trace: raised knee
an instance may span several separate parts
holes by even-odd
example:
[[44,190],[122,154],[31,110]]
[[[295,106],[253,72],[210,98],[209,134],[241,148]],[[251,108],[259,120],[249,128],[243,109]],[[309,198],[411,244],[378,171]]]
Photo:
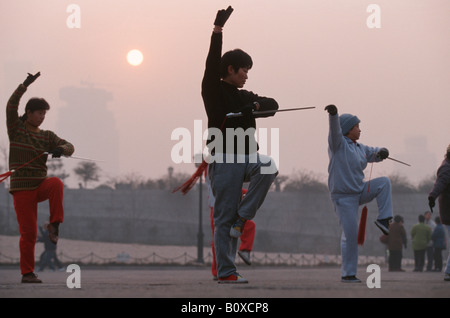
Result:
[[387,177],[381,177],[381,179],[383,183],[384,184],[390,188],[391,187],[391,183],[389,178]]
[[54,187],[58,188],[63,189],[64,185],[62,181],[57,177],[51,177],[50,176],[49,181],[53,187]]

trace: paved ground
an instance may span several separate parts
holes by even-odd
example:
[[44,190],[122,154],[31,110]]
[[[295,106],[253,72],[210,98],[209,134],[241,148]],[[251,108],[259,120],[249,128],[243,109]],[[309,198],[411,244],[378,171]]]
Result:
[[[64,307],[73,312],[88,311],[91,315],[93,310],[104,316],[108,313],[117,316],[120,312],[126,315],[138,308],[149,314],[163,310],[165,314],[178,313],[188,310],[211,314],[214,305],[214,315],[229,313],[226,306],[230,306],[235,311],[250,311],[267,312],[273,314],[284,313],[305,312],[306,308],[316,308],[321,314],[328,311],[335,316],[336,311],[347,306],[355,307],[354,298],[358,298],[358,303],[365,301],[369,302],[364,308],[369,311],[388,308],[380,305],[380,299],[395,299],[395,306],[389,306],[389,311],[398,310],[405,316],[405,310],[411,311],[418,307],[417,300],[444,299],[450,297],[450,282],[443,281],[444,273],[429,272],[417,273],[412,271],[412,264],[405,262],[406,272],[388,272],[384,263],[378,259],[364,260],[380,264],[380,288],[369,288],[366,280],[374,274],[366,271],[366,266],[361,266],[358,271],[358,276],[363,282],[356,284],[340,283],[340,268],[336,265],[325,265],[317,266],[313,261],[287,266],[249,266],[239,263],[238,268],[240,273],[249,280],[249,284],[231,285],[219,284],[211,279],[210,265],[195,266],[185,262],[181,265],[156,264],[135,266],[127,265],[105,266],[103,261],[117,261],[118,254],[125,252],[132,258],[145,258],[155,252],[163,258],[175,259],[183,253],[196,256],[196,247],[172,247],[144,246],[133,244],[113,244],[65,240],[58,243],[58,251],[74,258],[63,257],[65,265],[83,260],[92,265],[80,265],[80,288],[68,288],[67,281],[74,273],[63,271],[44,271],[38,273],[44,284],[21,284],[19,265],[13,263],[19,259],[18,246],[18,237],[0,236],[0,250],[4,264],[0,266],[0,306],[3,300],[5,307],[20,308],[21,312],[28,310],[34,314],[52,304],[66,304],[70,301],[87,301],[96,300],[100,305],[91,306],[75,305],[71,303]],[[398,303],[399,298],[414,298],[413,303]],[[36,256],[42,252],[42,244],[36,244]],[[100,257],[84,257],[92,254]],[[205,256],[210,248],[205,247]],[[59,298],[58,302],[54,302],[52,298]]]
[[249,280],[249,284],[231,285],[219,284],[211,279],[209,267],[179,266],[111,267],[80,267],[80,280],[81,288],[68,288],[67,279],[73,273],[44,271],[38,274],[44,284],[21,284],[19,268],[4,265],[0,269],[0,298],[16,298],[20,297],[39,298],[57,297],[68,298],[74,297],[81,298],[183,298],[191,299],[202,298],[328,298],[340,297],[349,298],[402,298],[406,297],[427,298],[450,298],[450,282],[443,281],[443,273],[427,272],[417,273],[408,268],[406,272],[388,272],[385,268],[381,268],[380,277],[381,288],[369,288],[366,280],[373,272],[367,273],[366,268],[360,267],[358,276],[363,282],[358,284],[340,283],[340,272],[338,267],[319,267],[309,268],[287,267],[240,267],[240,273]]

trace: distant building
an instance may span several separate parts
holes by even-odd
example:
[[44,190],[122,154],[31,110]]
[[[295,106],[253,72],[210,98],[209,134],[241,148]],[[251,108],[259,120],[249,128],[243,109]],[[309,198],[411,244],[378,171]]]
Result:
[[[105,161],[97,163],[101,170],[102,181],[109,176],[114,176],[118,174],[119,166],[119,134],[113,112],[108,109],[108,102],[112,101],[113,97],[112,93],[103,89],[93,87],[93,85],[88,85],[84,87],[64,87],[59,90],[60,97],[63,101],[67,102],[67,106],[59,108],[58,117],[58,127],[57,131],[58,135],[68,140],[74,144],[75,148],[74,156],[86,157]],[[68,185],[72,187],[77,185],[78,180],[72,169],[78,164],[79,160],[66,160],[64,164],[66,171],[71,175],[68,179]]]

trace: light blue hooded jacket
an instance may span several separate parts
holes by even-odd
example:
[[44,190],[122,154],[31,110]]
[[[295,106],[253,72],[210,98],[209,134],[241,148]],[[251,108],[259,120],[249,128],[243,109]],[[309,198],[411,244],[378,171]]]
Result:
[[376,156],[380,148],[376,147],[370,147],[353,141],[343,135],[338,114],[335,115],[329,115],[329,125],[328,152],[330,160],[328,168],[329,177],[328,180],[328,186],[332,197],[339,197],[343,195],[354,195],[362,193],[364,186],[364,170],[369,162],[378,162],[382,160]]

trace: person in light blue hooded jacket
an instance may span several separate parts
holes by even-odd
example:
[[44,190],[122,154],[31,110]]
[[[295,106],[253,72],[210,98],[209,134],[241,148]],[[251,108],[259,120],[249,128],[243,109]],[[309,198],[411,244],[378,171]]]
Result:
[[364,170],[369,162],[379,162],[390,156],[387,148],[370,147],[357,142],[361,132],[359,125],[360,121],[358,117],[351,114],[338,115],[338,111],[336,105],[329,105],[324,108],[329,114],[329,129],[328,146],[329,162],[328,171],[329,175],[328,184],[333,204],[343,231],[341,238],[342,272],[341,282],[361,282],[356,276],[358,257],[358,245],[357,241],[358,231],[358,214],[359,206],[369,202],[376,198],[379,212],[375,223],[385,235],[389,235],[389,223],[393,216],[391,189],[390,180],[386,177],[375,178],[366,182],[364,178]]

